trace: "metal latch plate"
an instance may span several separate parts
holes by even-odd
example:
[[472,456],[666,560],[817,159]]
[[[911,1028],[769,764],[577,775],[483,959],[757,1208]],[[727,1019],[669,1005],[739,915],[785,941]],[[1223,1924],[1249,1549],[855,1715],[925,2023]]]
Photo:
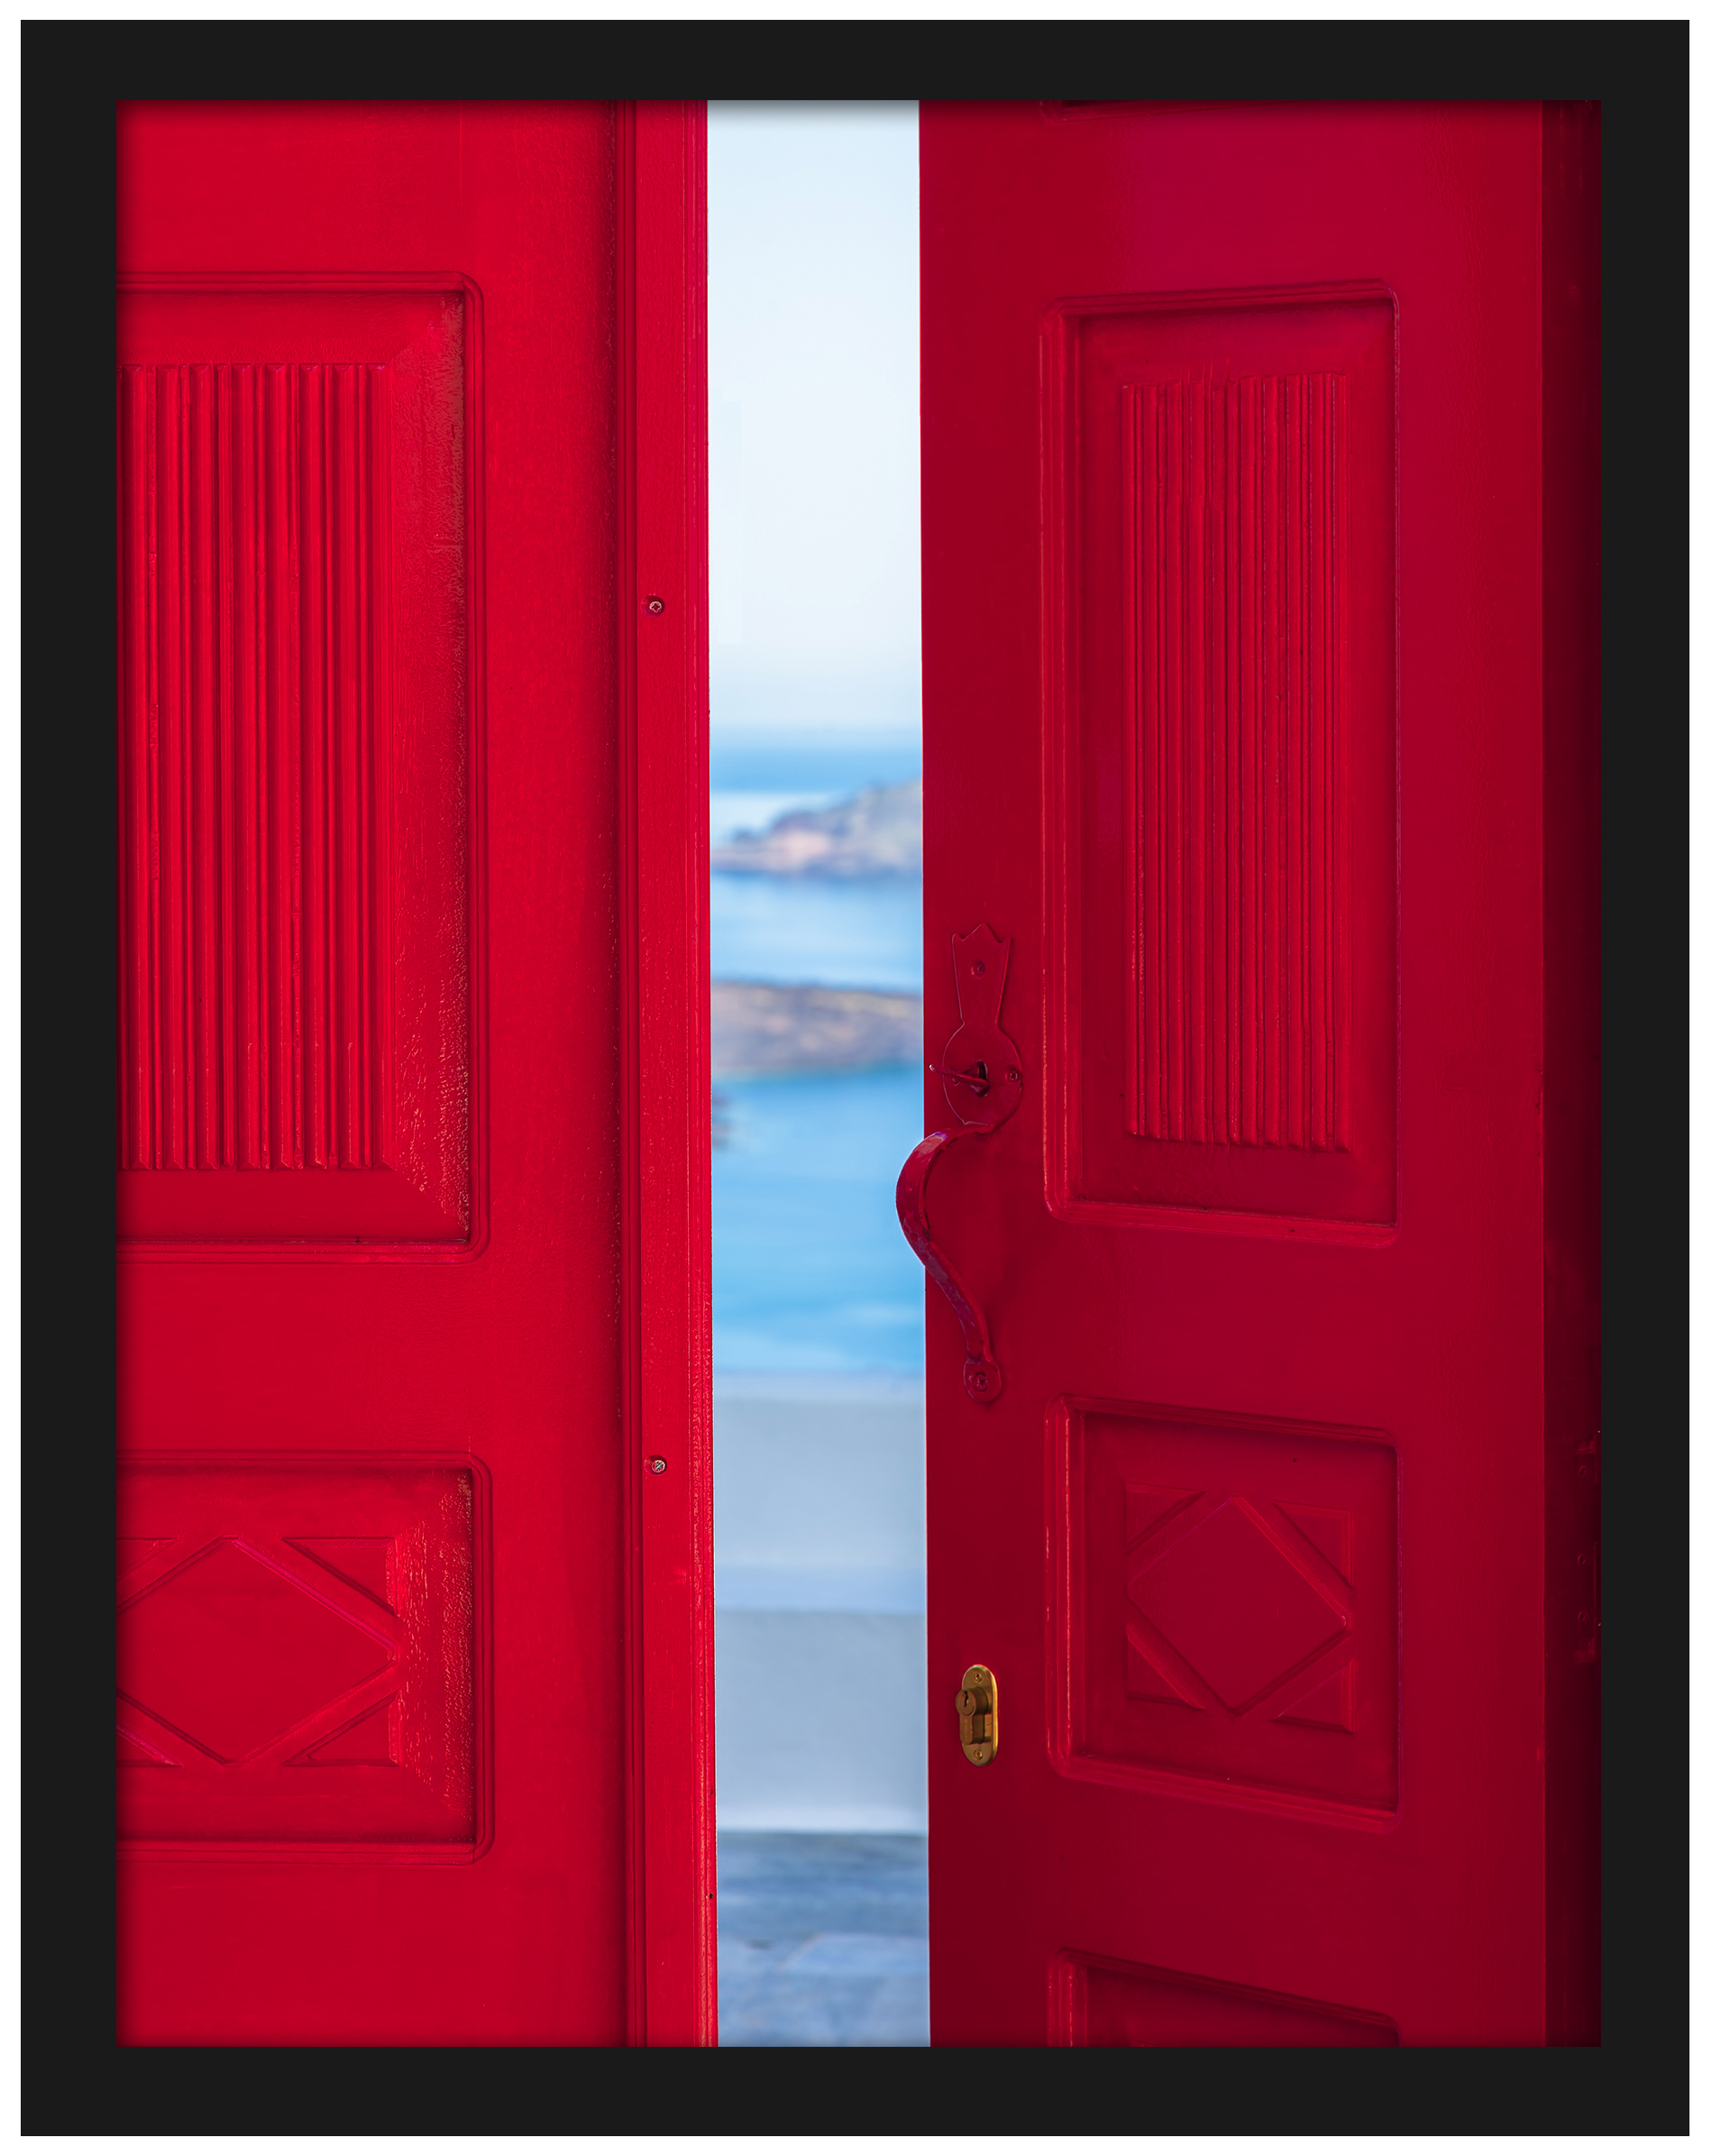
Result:
[[960,1740],[966,1758],[974,1766],[989,1765],[996,1753],[998,1739],[997,1691],[995,1675],[987,1665],[972,1665],[965,1671],[957,1701]]

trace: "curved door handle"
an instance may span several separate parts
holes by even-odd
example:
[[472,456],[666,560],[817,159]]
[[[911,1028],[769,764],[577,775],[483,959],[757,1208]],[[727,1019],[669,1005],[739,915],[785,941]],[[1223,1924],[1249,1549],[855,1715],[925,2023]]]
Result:
[[933,1239],[926,1214],[926,1183],[938,1159],[957,1139],[987,1134],[1010,1116],[1022,1097],[1020,1051],[997,1023],[1011,944],[983,923],[966,935],[951,937],[961,1023],[948,1041],[939,1065],[928,1067],[941,1077],[948,1102],[963,1127],[931,1132],[912,1150],[899,1176],[896,1201],[901,1227],[929,1276],[946,1296],[962,1328],[966,1351],[964,1382],[971,1399],[984,1404],[997,1398],[1003,1382],[984,1317],[953,1263]]
[[958,1139],[980,1134],[970,1129],[935,1132],[924,1138],[909,1155],[897,1184],[897,1212],[904,1234],[930,1278],[945,1294],[962,1328],[966,1351],[964,1382],[972,1399],[984,1402],[995,1398],[1002,1387],[1002,1373],[992,1353],[990,1335],[984,1317],[947,1255],[934,1243],[925,1213],[925,1188],[933,1166],[945,1149]]

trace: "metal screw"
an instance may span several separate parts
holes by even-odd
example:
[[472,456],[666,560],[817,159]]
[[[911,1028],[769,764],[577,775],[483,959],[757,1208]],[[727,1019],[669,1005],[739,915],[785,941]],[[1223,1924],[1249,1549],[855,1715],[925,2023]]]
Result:
[[645,610],[650,615],[658,616],[664,612],[664,601],[663,598],[656,596],[649,596],[645,602]]
[[1014,1084],[1021,1082],[1021,1074],[1018,1069],[1012,1068],[1007,1069],[1005,1075],[1007,1082]]
[[667,1463],[664,1458],[660,1456],[651,1456],[645,1463],[648,1472],[656,1475],[665,1472]]
[[973,969],[974,974],[978,977],[984,975],[985,969],[984,962],[977,960],[974,963]]

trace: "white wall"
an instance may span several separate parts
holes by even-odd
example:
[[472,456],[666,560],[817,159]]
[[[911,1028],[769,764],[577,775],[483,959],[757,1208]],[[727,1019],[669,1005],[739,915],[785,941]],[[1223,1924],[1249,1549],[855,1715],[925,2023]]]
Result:
[[925,1575],[923,1397],[920,1380],[790,1373],[715,1378],[716,1729],[719,1824],[734,1828],[833,1831],[926,1831]]

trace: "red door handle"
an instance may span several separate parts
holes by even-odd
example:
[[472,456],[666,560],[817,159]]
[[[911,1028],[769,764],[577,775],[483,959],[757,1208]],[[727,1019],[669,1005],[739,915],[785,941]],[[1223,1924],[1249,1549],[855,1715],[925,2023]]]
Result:
[[908,1157],[898,1179],[896,1201],[899,1219],[906,1237],[930,1278],[946,1296],[961,1326],[966,1350],[964,1382],[972,1399],[989,1401],[1002,1390],[1002,1373],[993,1355],[986,1320],[953,1264],[933,1241],[925,1211],[926,1185],[934,1164],[943,1151],[958,1138],[980,1134],[970,1128],[953,1132],[937,1131],[923,1138]]
[[959,1320],[966,1350],[964,1385],[973,1399],[985,1404],[997,1398],[1003,1382],[984,1316],[954,1265],[933,1239],[926,1214],[926,1185],[936,1161],[957,1139],[989,1133],[1013,1113],[1022,1096],[1020,1051],[997,1023],[1011,944],[983,923],[966,935],[952,935],[952,954],[962,1023],[948,1041],[939,1066],[929,1065],[942,1079],[948,1102],[963,1128],[931,1132],[912,1150],[899,1176],[896,1197],[898,1216],[905,1237]]

